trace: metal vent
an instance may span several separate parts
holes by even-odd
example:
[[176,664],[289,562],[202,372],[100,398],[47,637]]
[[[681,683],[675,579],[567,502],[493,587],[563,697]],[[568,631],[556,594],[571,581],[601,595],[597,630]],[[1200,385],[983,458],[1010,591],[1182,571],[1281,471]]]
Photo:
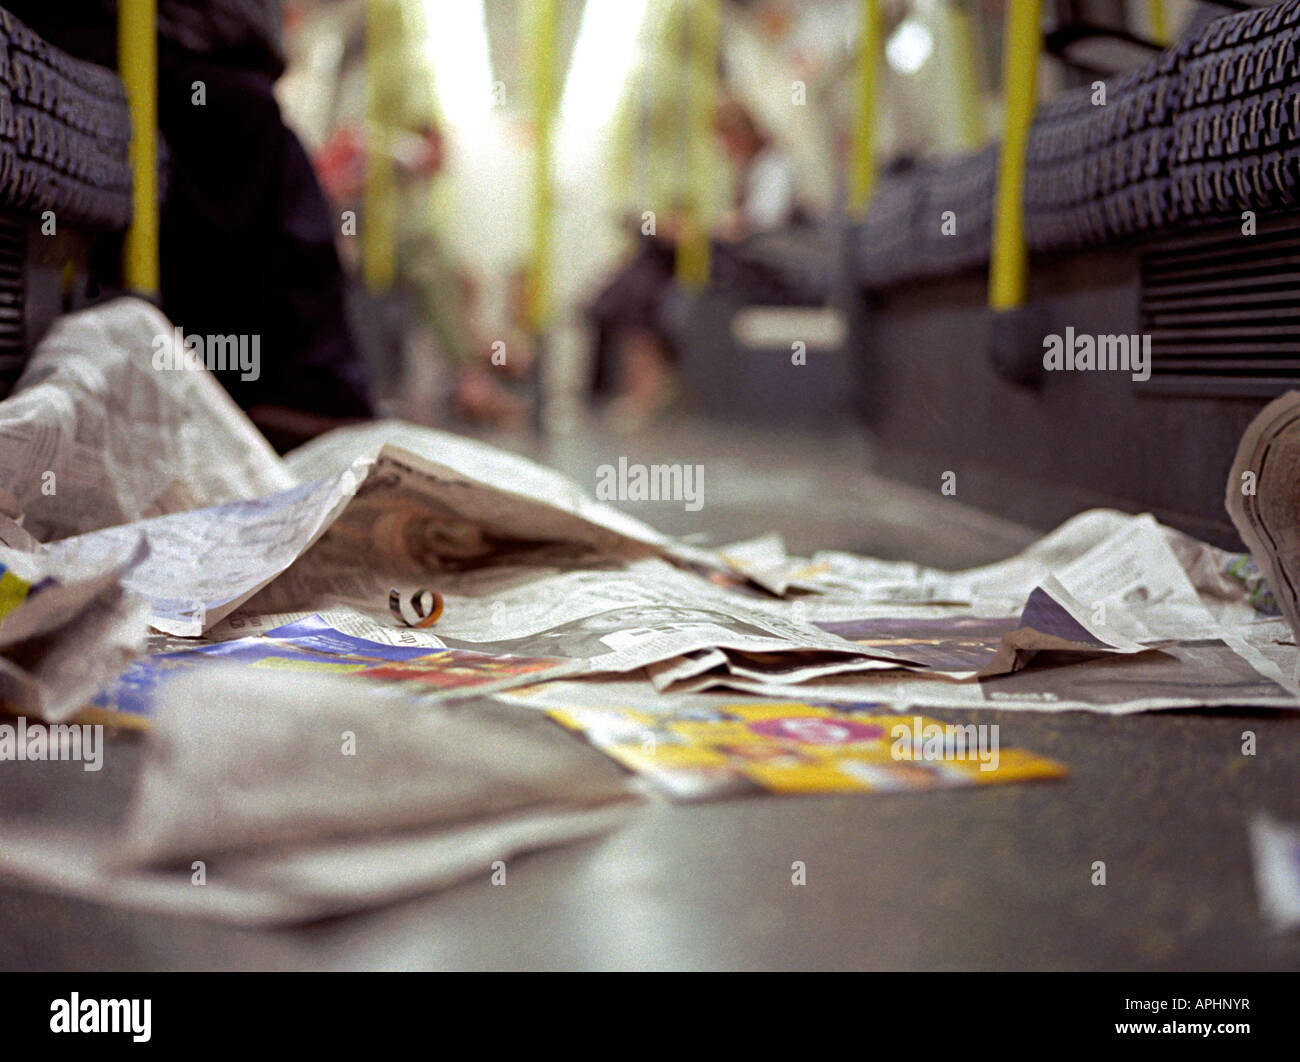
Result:
[[24,286],[26,254],[26,220],[0,214],[0,397],[7,396],[24,367],[26,359],[25,342]]
[[1300,385],[1300,218],[1262,224],[1256,235],[1244,235],[1239,226],[1165,244],[1143,253],[1141,264],[1140,318],[1142,331],[1152,336],[1152,376],[1138,392],[1225,396],[1268,396]]

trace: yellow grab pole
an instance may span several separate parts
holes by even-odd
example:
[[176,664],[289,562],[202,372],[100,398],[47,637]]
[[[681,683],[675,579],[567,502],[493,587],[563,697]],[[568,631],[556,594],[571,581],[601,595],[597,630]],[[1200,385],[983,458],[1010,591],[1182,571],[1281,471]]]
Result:
[[984,144],[985,128],[980,85],[976,67],[977,54],[971,14],[965,0],[952,0],[945,7],[954,47],[954,61],[960,133],[963,149],[974,150]]
[[677,205],[683,184],[678,158],[681,125],[676,119],[676,94],[671,91],[656,91],[661,86],[674,86],[681,80],[675,50],[683,40],[685,8],[682,0],[661,0],[664,13],[662,19],[649,22],[658,29],[657,35],[651,38],[651,89],[647,127],[647,142],[649,201],[657,211],[664,212]]
[[1009,0],[1005,29],[1003,64],[1004,128],[1000,149],[990,273],[989,305],[995,310],[1013,309],[1023,304],[1027,291],[1028,258],[1024,232],[1023,189],[1028,141],[1035,108],[1037,71],[1041,41],[1041,0]]
[[392,97],[390,68],[395,61],[394,32],[397,27],[398,13],[391,0],[366,0],[364,73],[366,121],[361,239],[362,274],[367,289],[378,293],[392,288],[396,274],[396,188],[392,144]]
[[129,155],[132,177],[133,218],[124,241],[123,276],[126,289],[145,296],[156,296],[159,291],[159,217],[157,175],[157,48],[155,0],[120,0],[118,17],[118,66],[126,92],[132,128]]
[[717,100],[717,67],[720,25],[720,0],[693,0],[690,16],[688,91],[689,97],[687,149],[689,153],[690,193],[675,264],[676,279],[685,289],[698,291],[707,285],[711,268],[711,250],[709,228],[714,167],[713,124]]
[[1152,35],[1154,42],[1164,47],[1168,46],[1170,42],[1166,10],[1164,0],[1148,0],[1148,14]]
[[527,10],[529,30],[525,37],[533,42],[531,62],[531,89],[535,147],[533,162],[533,192],[528,300],[528,317],[532,332],[543,332],[548,315],[551,287],[551,256],[553,237],[554,196],[552,178],[554,143],[554,123],[557,104],[556,53],[558,15],[557,0],[532,0]]
[[876,180],[875,155],[875,130],[882,28],[879,0],[860,0],[860,28],[855,68],[855,113],[852,133],[848,190],[848,211],[851,218],[859,221],[866,215]]

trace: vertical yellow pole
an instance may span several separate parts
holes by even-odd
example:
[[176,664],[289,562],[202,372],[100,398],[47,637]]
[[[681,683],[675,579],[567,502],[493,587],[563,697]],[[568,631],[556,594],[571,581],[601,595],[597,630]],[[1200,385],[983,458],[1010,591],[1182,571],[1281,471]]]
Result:
[[713,123],[717,100],[717,66],[721,15],[719,0],[693,0],[690,16],[688,142],[690,181],[689,208],[686,212],[675,265],[677,282],[689,290],[700,290],[708,284],[711,266],[711,251],[709,235],[714,167]]
[[129,153],[132,176],[133,221],[127,231],[124,246],[123,274],[126,290],[146,296],[156,296],[159,291],[159,215],[157,177],[157,49],[155,0],[120,0],[118,20],[118,47],[119,69],[126,90],[132,130]]
[[982,97],[976,65],[977,53],[971,13],[968,9],[967,0],[952,0],[945,5],[953,46],[954,75],[956,82],[959,126],[963,149],[970,151],[979,148],[984,142],[985,132]]
[[848,191],[848,211],[851,218],[859,220],[866,215],[876,178],[874,141],[882,30],[879,0],[860,0],[860,27],[855,70],[855,110],[852,134]]
[[1148,13],[1153,41],[1163,47],[1167,47],[1170,42],[1168,24],[1164,0],[1148,0]]
[[395,60],[394,33],[397,13],[391,0],[366,0],[365,43],[366,130],[361,239],[362,274],[367,288],[375,293],[391,288],[396,275],[396,187],[391,136],[392,102],[390,67]]
[[556,46],[558,13],[557,0],[531,0],[528,10],[529,33],[525,37],[533,43],[531,69],[533,122],[536,140],[533,162],[533,197],[531,247],[528,294],[528,316],[533,333],[541,333],[547,320],[551,288],[551,253],[553,237],[554,192],[552,183],[554,124],[557,103]]
[[1003,66],[1004,126],[1000,153],[990,272],[990,304],[994,310],[1012,309],[1023,304],[1027,291],[1028,257],[1025,241],[1023,211],[1023,187],[1028,140],[1035,108],[1038,62],[1041,43],[1041,0],[1009,0],[1005,26]]
[[684,14],[683,0],[662,0],[665,9],[663,18],[650,23],[662,29],[651,41],[652,86],[647,127],[650,202],[656,210],[666,214],[669,209],[677,206],[682,186],[681,167],[677,164],[676,151],[681,127],[675,112],[676,94],[671,88],[680,80],[676,50],[683,40]]

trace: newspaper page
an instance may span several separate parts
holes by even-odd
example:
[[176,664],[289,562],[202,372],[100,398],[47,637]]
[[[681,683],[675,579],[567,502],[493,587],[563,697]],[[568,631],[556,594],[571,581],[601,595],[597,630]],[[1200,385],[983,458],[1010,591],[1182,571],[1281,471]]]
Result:
[[126,298],[60,318],[36,348],[10,396],[0,401],[0,500],[0,505],[37,540],[48,541],[157,515],[272,493],[293,485],[294,480],[263,437],[210,373],[201,368],[157,369],[155,363],[172,366],[182,362],[175,355],[176,330],[158,310],[142,300]]
[[647,664],[645,669],[653,686],[660,691],[668,689],[677,683],[727,666],[729,656],[719,649],[701,649],[662,661]]
[[52,556],[71,562],[92,564],[121,553],[124,545],[142,535],[150,550],[144,561],[123,575],[123,586],[149,600],[152,610],[151,623],[157,630],[180,636],[196,636],[231,612],[298,558],[320,535],[356,490],[357,478],[349,471],[336,479],[291,488],[265,497],[167,516],[97,531],[53,543],[47,548]]
[[104,563],[93,565],[74,564],[42,550],[28,551],[0,547],[0,648],[57,630],[77,618],[101,594],[117,586],[124,573],[142,563],[148,554],[143,539],[125,540],[119,554],[106,557]]
[[1091,612],[1122,633],[1138,640],[1205,635],[1220,625],[1204,604],[1155,518],[1146,513],[1127,523],[1077,560],[1054,573],[1059,583]]
[[828,572],[830,565],[787,556],[782,538],[776,534],[770,534],[722,547],[718,552],[720,559],[730,568],[776,596],[783,596],[793,589],[819,592],[822,588],[816,578]]
[[[448,646],[511,655],[568,657],[587,661],[592,670],[631,671],[697,651],[727,647],[759,653],[801,651],[827,653],[843,659],[876,661],[873,666],[888,667],[905,659],[887,649],[866,649],[774,611],[751,611],[747,599],[712,585],[707,579],[654,557],[620,563],[548,567],[505,563],[423,576],[443,596],[444,612],[437,626],[438,637]],[[389,585],[413,586],[414,573],[406,570],[391,578],[356,560],[371,554],[350,550],[351,568],[344,568],[345,552],[323,551],[324,542],[247,604],[248,611],[284,612],[316,605],[346,606],[378,619],[385,613]]]
[[58,722],[76,713],[88,698],[146,650],[148,603],[123,589],[123,576],[143,562],[148,552],[142,540],[124,542],[124,551],[95,565],[70,564],[39,550],[16,550],[0,546],[0,698],[9,709]]
[[581,663],[569,659],[494,655],[418,644],[394,644],[395,639],[374,640],[346,633],[317,613],[252,634],[157,652],[135,662],[90,701],[90,708],[118,721],[124,715],[141,722],[152,719],[165,689],[182,675],[219,666],[228,670],[232,665],[254,674],[274,673],[310,676],[325,674],[344,676],[350,681],[399,687],[413,705],[477,695],[580,671]]
[[903,658],[889,649],[864,649],[834,635],[770,613],[752,612],[739,600],[692,573],[680,571],[661,561],[649,559],[612,571],[563,571],[536,577],[516,572],[509,583],[488,569],[480,578],[471,574],[443,583],[446,609],[438,634],[449,645],[502,653],[567,656],[587,660],[591,671],[628,671],[701,650],[734,649],[755,653],[822,652],[890,668]]
[[863,675],[836,676],[801,684],[781,685],[723,674],[710,674],[672,686],[667,695],[725,690],[782,698],[802,698],[833,703],[886,703],[897,710],[949,707],[1048,711],[1081,710],[1118,714],[1161,709],[1226,706],[1300,709],[1295,692],[1257,666],[1258,661],[1224,638],[1178,643],[1136,655],[1114,655],[1083,658],[1071,653],[1062,658],[1049,652],[1039,654],[1031,665],[1011,674],[973,679],[895,670]]
[[520,456],[468,438],[395,420],[338,429],[302,446],[285,457],[287,467],[302,482],[333,475],[363,459],[386,465],[385,493],[410,492],[435,498],[461,519],[481,525],[489,535],[535,541],[587,542],[597,548],[626,553],[660,552],[677,547],[673,541],[642,522],[594,499],[565,476]]
[[1139,653],[1154,646],[1135,641],[1104,623],[1094,609],[1092,615],[1051,575],[1032,591],[1018,617],[988,617],[959,613],[933,618],[913,618],[909,616],[867,617],[858,620],[818,621],[819,627],[875,651],[886,646],[912,661],[916,667],[961,678],[1002,674],[1020,669],[1041,651],[1090,655],[1101,653]]
[[835,551],[816,552],[810,562],[822,571],[813,579],[828,597],[827,603],[808,602],[823,611],[817,617],[832,618],[826,612],[838,600],[850,599],[847,608],[867,604],[933,604],[978,606],[982,615],[1009,614],[1021,609],[1029,593],[1047,576],[1078,559],[1134,520],[1133,516],[1099,508],[1076,515],[1016,555],[1002,561],[962,571],[942,571],[903,561],[886,561]]
[[[624,823],[640,802],[625,772],[539,714],[485,699],[397,714],[391,689],[360,686],[335,677],[250,672],[237,667],[184,676],[165,691],[156,724],[144,738],[144,759],[125,818],[110,828],[91,828],[71,816],[43,815],[38,822],[8,815],[0,825],[0,871],[34,884],[105,902],[181,916],[247,925],[285,925],[358,910],[433,890],[482,872],[493,860],[607,831]],[[190,888],[190,858],[195,851],[220,853],[222,869],[203,889]],[[340,755],[339,734],[352,733],[366,760]]]
[[[801,614],[825,629],[871,649],[888,648],[910,658],[914,668],[836,675],[836,666],[787,664],[790,674],[780,674],[777,656],[755,661],[728,650],[728,663],[659,683],[668,697],[730,691],[786,698],[814,698],[833,703],[887,703],[900,708],[963,707],[1120,712],[1203,705],[1297,706],[1296,686],[1285,665],[1295,659],[1294,639],[1279,633],[1279,623],[1253,618],[1243,585],[1223,578],[1223,565],[1232,555],[1198,544],[1142,515],[1084,514],[1046,539],[1050,561],[1065,561],[1049,579],[1027,553],[1004,564],[1013,569],[1012,586],[1036,579],[1046,611],[1024,608],[1019,615],[979,615],[958,606],[895,604],[853,609],[840,588],[796,603]],[[1049,636],[1057,622],[1064,622],[1068,649],[1050,637],[1014,636],[1008,660],[1003,645],[1017,629],[1039,627]],[[1024,653],[1013,675],[990,663],[1002,651],[1004,665]],[[1111,645],[1105,658],[1090,651],[1095,640]],[[779,606],[752,600],[750,608],[773,611]],[[856,613],[871,613],[856,619],[820,619]],[[664,675],[674,674],[675,662],[661,664]]]
[[[287,569],[315,544],[309,567],[319,576],[358,574],[367,579],[414,578],[508,560],[514,550],[526,555],[540,546],[567,547],[576,557],[589,553],[647,557],[662,548],[601,513],[534,500],[427,461],[397,447],[384,446],[375,458],[362,457],[343,472],[266,496],[99,530],[50,545],[57,555],[89,563],[120,550],[125,539],[143,533],[150,552],[147,561],[129,575],[126,586],[153,602],[153,625],[162,632],[195,637],[224,618]],[[270,609],[280,611],[312,604],[305,602]]]

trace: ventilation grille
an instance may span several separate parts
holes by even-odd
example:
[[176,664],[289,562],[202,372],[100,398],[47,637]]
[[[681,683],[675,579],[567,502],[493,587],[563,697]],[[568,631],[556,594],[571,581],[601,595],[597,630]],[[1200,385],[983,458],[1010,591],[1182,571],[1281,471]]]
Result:
[[26,234],[25,221],[19,221],[9,216],[0,215],[0,398],[8,395],[25,365],[24,281],[26,256]]
[[1141,329],[1152,336],[1152,377],[1141,391],[1220,396],[1261,396],[1274,394],[1300,385],[1300,221],[1292,220],[1247,237],[1238,228],[1168,244],[1146,252],[1141,260]]

